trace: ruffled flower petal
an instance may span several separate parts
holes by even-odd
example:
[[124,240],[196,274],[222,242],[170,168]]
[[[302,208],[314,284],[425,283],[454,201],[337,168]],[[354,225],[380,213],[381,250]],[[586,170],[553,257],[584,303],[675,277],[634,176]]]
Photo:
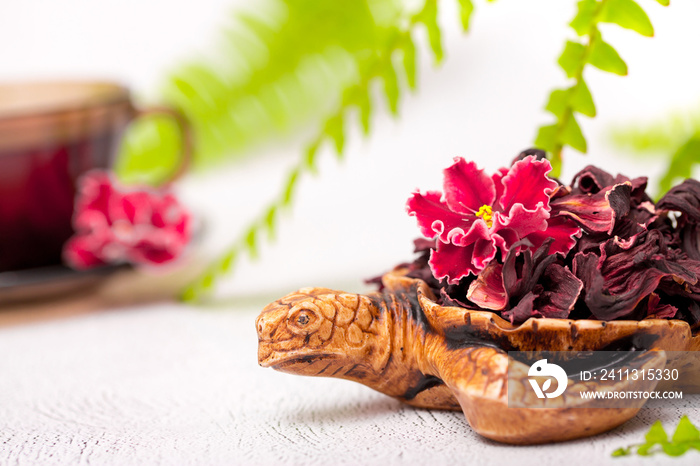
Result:
[[474,162],[467,162],[460,157],[456,157],[453,165],[444,170],[444,182],[445,200],[450,209],[455,212],[473,214],[481,207],[485,205],[492,206],[496,198],[496,190],[493,180],[481,170],[477,166]]
[[548,209],[549,203],[549,196],[559,184],[546,175],[552,170],[549,160],[537,160],[535,156],[528,156],[522,160],[515,162],[506,175],[502,180],[504,190],[498,201],[502,211],[507,212],[516,204],[522,204],[527,210],[535,210],[540,203]]
[[437,250],[432,251],[429,263],[431,269],[434,277],[439,280],[446,279],[451,284],[455,284],[459,282],[461,278],[468,276],[470,273],[477,274],[482,270],[472,265],[472,259],[474,247],[473,243],[464,247],[456,246],[450,243],[446,243],[438,242]]
[[[536,208],[531,210],[526,209],[522,204],[514,204],[507,215],[500,212],[494,213],[491,231],[495,233],[500,231],[506,229],[516,232],[518,240],[523,238],[533,232],[544,231],[547,227],[550,216],[549,212],[541,205],[536,206]],[[509,243],[506,247],[510,247]]]
[[[510,169],[501,169],[490,178],[474,164],[457,157],[455,163],[444,171],[444,197],[440,192],[414,193],[407,203],[407,212],[417,218],[419,227],[424,236],[431,238],[437,236],[440,243],[431,260],[431,265],[436,278],[447,278],[451,284],[470,273],[477,274],[501,253],[502,257],[508,254],[511,247],[530,234],[547,230],[550,215],[549,195],[560,185],[545,175],[552,169],[549,162],[540,155],[527,155],[515,162]],[[517,254],[523,248],[533,247],[529,242],[518,245]],[[567,241],[556,245],[562,249],[571,247]],[[454,259],[448,259],[447,254],[458,254]],[[494,204],[497,199],[501,200],[502,204]],[[460,250],[454,247],[466,248]]]
[[466,232],[460,228],[453,229],[449,234],[446,242],[451,243],[457,246],[466,246],[480,239],[487,239],[491,237],[489,228],[483,219],[478,219],[472,223],[470,227]]
[[494,184],[495,188],[495,199],[500,199],[502,196],[505,188],[503,184],[503,179],[508,173],[509,169],[504,167],[500,167],[492,176],[492,180]]
[[150,221],[155,227],[162,228],[169,226],[175,229],[178,233],[182,234],[186,233],[186,229],[191,223],[190,214],[179,202],[172,194],[167,194],[160,199],[156,200],[153,205],[152,215]]
[[546,230],[534,232],[525,237],[532,243],[533,247],[537,249],[549,238],[553,238],[554,240],[549,249],[549,254],[561,253],[565,255],[575,246],[583,231],[571,220],[562,216],[550,217]]
[[407,210],[410,216],[415,216],[418,222],[419,229],[423,235],[429,238],[433,238],[437,235],[442,242],[449,242],[449,236],[456,228],[463,232],[471,226],[472,220],[450,210],[446,203],[441,200],[441,193],[436,191],[428,191],[424,195],[418,192],[414,193],[407,202]]
[[480,270],[482,270],[495,258],[498,248],[496,247],[495,236],[485,239],[477,239],[474,243],[474,247],[472,259],[472,265],[473,265]]

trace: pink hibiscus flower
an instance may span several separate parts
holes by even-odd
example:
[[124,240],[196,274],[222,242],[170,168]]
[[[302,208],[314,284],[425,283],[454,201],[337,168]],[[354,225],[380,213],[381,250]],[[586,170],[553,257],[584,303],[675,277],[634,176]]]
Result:
[[85,269],[110,263],[126,263],[159,265],[173,260],[180,256],[191,237],[191,216],[170,193],[139,190],[126,191],[116,187],[107,172],[93,171],[81,177],[77,194],[73,224],[76,234],[64,244],[63,256],[67,264],[76,269]]
[[502,168],[490,178],[472,162],[467,162],[460,158],[455,158],[455,163],[444,171],[444,196],[440,191],[415,192],[407,202],[408,213],[417,218],[421,233],[428,238],[437,237],[437,249],[432,252],[429,264],[436,279],[447,278],[449,283],[455,283],[471,273],[477,275],[495,258],[499,250],[504,258],[509,249],[520,240],[527,238],[536,250],[549,236],[555,238],[548,253],[567,253],[576,243],[576,237],[580,236],[582,230],[569,220],[561,217],[550,218],[550,195],[559,185],[546,175],[552,170],[548,160],[539,160],[534,156],[528,156],[512,165],[510,169]]

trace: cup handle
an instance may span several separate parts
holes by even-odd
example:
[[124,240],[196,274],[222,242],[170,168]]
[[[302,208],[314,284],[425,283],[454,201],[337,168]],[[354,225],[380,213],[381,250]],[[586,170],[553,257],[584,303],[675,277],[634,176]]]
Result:
[[172,108],[164,106],[152,106],[141,109],[135,109],[135,114],[134,118],[138,118],[155,115],[162,115],[167,116],[173,119],[177,125],[180,131],[182,144],[180,154],[180,162],[178,167],[168,180],[165,181],[164,184],[169,184],[174,182],[184,175],[190,166],[192,161],[193,141],[192,127],[182,113]]

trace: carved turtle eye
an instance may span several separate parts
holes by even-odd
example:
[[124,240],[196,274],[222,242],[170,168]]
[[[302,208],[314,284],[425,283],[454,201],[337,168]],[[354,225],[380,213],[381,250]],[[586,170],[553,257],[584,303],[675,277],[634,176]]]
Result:
[[318,314],[315,310],[305,307],[296,307],[291,310],[288,316],[288,323],[291,330],[300,333],[309,333],[314,331],[320,323]]
[[296,318],[296,324],[300,326],[305,326],[310,322],[311,318],[308,311],[300,311]]

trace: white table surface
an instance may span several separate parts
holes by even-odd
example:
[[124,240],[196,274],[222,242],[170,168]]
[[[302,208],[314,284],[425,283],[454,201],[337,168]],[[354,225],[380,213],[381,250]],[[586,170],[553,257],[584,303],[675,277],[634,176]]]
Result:
[[461,413],[413,409],[360,385],[347,381],[286,375],[257,366],[254,321],[262,301],[210,308],[199,308],[169,303],[138,306],[0,329],[0,464],[186,465],[253,464],[409,464],[532,465],[613,464],[618,465],[699,464],[700,453],[690,452],[677,460],[665,457],[614,459],[609,454],[616,448],[640,441],[649,425],[658,418],[671,429],[684,412],[700,424],[700,399],[696,396],[676,402],[650,404],[635,419],[607,434],[569,443],[528,447],[504,446],[484,439],[472,432]]

